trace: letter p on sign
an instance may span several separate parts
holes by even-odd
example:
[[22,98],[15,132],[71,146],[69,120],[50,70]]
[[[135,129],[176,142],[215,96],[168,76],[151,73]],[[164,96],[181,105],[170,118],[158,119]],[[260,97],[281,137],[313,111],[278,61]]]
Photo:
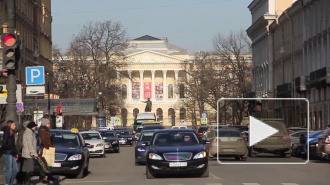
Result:
[[45,83],[44,66],[36,66],[32,67],[26,67],[26,85],[44,85]]

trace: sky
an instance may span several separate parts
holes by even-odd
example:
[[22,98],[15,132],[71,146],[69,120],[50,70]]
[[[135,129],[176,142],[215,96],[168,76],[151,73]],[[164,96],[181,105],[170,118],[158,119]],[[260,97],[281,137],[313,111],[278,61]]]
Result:
[[92,21],[104,21],[108,20],[120,22],[126,30],[128,38],[133,39],[145,35],[149,35],[161,38],[167,38],[171,43],[184,48],[190,52],[201,51],[208,51],[213,50],[212,41],[218,33],[227,34],[231,31],[237,32],[243,29],[244,31],[252,24],[251,15],[248,6],[253,0],[52,0],[52,14],[53,20],[52,27],[53,45],[58,46],[63,52],[67,49],[71,40],[75,34],[79,33],[84,25]]

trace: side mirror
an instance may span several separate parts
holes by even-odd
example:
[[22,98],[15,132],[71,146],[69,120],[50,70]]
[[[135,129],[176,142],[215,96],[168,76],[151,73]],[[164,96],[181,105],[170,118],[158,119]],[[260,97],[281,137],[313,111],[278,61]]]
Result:
[[107,138],[108,137],[103,137],[103,140],[106,140]]

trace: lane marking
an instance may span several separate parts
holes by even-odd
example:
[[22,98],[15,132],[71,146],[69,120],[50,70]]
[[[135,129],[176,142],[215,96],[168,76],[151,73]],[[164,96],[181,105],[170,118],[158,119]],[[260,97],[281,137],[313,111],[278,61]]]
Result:
[[208,174],[210,175],[215,179],[222,179],[220,178],[215,175],[211,173]]
[[283,185],[298,185],[300,184],[294,183],[280,183]]
[[72,182],[68,181],[67,182],[65,181],[62,183],[66,184],[75,184],[86,183],[84,184],[89,183],[110,183],[123,182],[119,180],[108,180],[106,181],[70,181]]
[[243,185],[261,185],[258,183],[243,183]]
[[223,185],[220,183],[208,183],[205,185]]

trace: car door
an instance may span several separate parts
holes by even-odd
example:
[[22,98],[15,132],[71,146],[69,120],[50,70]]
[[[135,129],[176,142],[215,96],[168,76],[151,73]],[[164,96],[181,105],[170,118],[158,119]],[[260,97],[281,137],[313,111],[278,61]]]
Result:
[[89,151],[87,147],[85,145],[85,140],[83,138],[81,134],[79,134],[79,135],[81,142],[84,156],[85,162],[84,160],[85,168],[88,164],[89,158]]

